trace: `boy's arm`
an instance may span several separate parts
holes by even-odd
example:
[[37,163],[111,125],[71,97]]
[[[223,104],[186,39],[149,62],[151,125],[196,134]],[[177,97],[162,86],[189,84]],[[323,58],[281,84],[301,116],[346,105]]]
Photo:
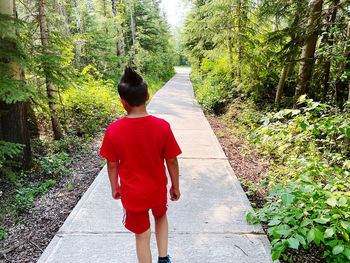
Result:
[[180,195],[179,184],[179,172],[178,161],[176,157],[165,161],[169,172],[172,184],[170,191],[171,199],[173,201],[175,201],[179,199],[181,194]]
[[111,186],[112,193],[112,197],[115,199],[120,199],[121,197],[120,188],[118,178],[118,174],[119,162],[111,162],[107,161],[107,169],[110,182]]

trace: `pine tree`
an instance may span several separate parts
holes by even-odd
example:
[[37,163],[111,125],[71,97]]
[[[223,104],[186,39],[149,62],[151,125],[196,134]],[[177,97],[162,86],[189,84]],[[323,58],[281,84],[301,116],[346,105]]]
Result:
[[[56,140],[61,139],[63,135],[60,123],[58,118],[57,113],[55,98],[55,89],[50,79],[46,76],[46,87],[47,95],[49,102],[48,102],[50,110],[50,115],[52,125],[52,129],[54,133],[54,137]],[[39,21],[41,38],[41,42],[44,50],[44,54],[49,54],[48,51],[48,44],[49,46],[48,37],[48,29],[47,25],[45,8],[45,4],[44,0],[38,0],[38,8],[39,18],[38,16]],[[49,68],[45,67],[45,64],[44,66],[44,71],[49,71]]]
[[[27,88],[24,81],[25,77],[21,64],[17,61],[23,61],[25,54],[20,50],[19,43],[15,42],[17,37],[15,27],[19,22],[15,17],[16,12],[14,1],[0,0],[0,22],[2,29],[0,36],[0,85],[2,90],[0,92],[0,141],[0,156],[2,162],[4,151],[9,157],[12,150],[8,148],[6,152],[6,147],[11,147],[16,150],[16,146],[2,141],[25,145],[20,158],[24,167],[29,167],[31,163],[32,157],[27,123],[26,102],[31,93]],[[2,164],[0,164],[1,169]]]
[[294,106],[296,106],[297,99],[302,95],[307,92],[307,87],[309,82],[311,78],[313,68],[314,60],[313,61],[315,50],[316,44],[319,34],[319,27],[321,19],[322,11],[323,0],[310,0],[310,12],[307,31],[306,34],[306,39],[305,44],[303,48],[300,65],[299,67],[298,80],[297,86],[295,92],[295,96],[294,100],[295,102]]

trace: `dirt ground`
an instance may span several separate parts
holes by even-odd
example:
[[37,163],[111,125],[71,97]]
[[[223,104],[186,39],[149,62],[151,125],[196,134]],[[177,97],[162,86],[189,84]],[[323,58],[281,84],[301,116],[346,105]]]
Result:
[[[8,235],[6,239],[1,241],[0,246],[0,263],[15,262],[21,263],[32,262],[36,262],[44,250],[61,226],[72,210],[98,174],[102,167],[102,158],[98,155],[101,144],[101,139],[99,138],[94,140],[90,146],[91,150],[77,161],[68,167],[73,170],[72,174],[66,177],[62,177],[53,184],[49,192],[40,198],[34,201],[31,211],[20,216],[21,223],[15,223],[13,219],[7,218],[4,222],[0,222],[0,225],[5,226],[5,230]],[[69,190],[68,184],[72,185]]]
[[[267,189],[252,191],[251,187],[248,182],[249,181],[257,185],[258,185],[264,181],[264,174],[269,170],[269,161],[255,151],[253,146],[251,145],[245,140],[234,135],[231,128],[226,121],[219,117],[208,115],[206,116],[223,149],[236,175],[241,182],[242,187],[246,193],[249,200],[254,208],[259,208],[264,205],[265,201],[264,197],[267,196]],[[281,257],[278,261],[283,262],[308,263],[320,263],[327,262],[322,258],[323,251],[315,245],[306,250],[302,249],[297,250],[293,249],[287,249],[285,253],[292,261],[284,260]],[[262,224],[265,232],[267,228],[267,225]]]

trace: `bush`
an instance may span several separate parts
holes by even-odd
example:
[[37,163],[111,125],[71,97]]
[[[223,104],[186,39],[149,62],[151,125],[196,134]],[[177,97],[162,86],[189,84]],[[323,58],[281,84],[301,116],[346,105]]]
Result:
[[[265,205],[262,209],[256,211],[257,219],[268,224],[268,233],[271,239],[273,259],[278,259],[288,247],[297,250],[300,246],[307,248],[313,243],[324,248],[324,256],[328,262],[346,262],[350,260],[350,247],[349,243],[350,227],[350,196],[348,190],[350,188],[349,171],[350,166],[348,145],[350,137],[350,120],[347,112],[339,112],[330,106],[309,100],[303,95],[298,102],[305,106],[297,110],[282,110],[265,118],[263,124],[251,132],[250,137],[260,150],[274,160],[276,166],[272,167],[268,176],[271,189]],[[247,218],[250,221],[254,221],[254,216],[250,213]]]
[[273,259],[278,259],[283,251],[289,247],[297,250],[301,246],[307,249],[312,242],[319,246],[325,246],[324,256],[328,262],[345,262],[350,259],[350,247],[349,243],[350,227],[350,213],[349,208],[350,198],[348,190],[350,186],[349,172],[337,167],[329,167],[328,164],[318,159],[294,159],[292,165],[296,167],[291,175],[292,179],[288,180],[285,184],[276,184],[273,189],[269,191],[267,202],[263,208],[257,211],[257,216],[259,220],[268,223],[268,233],[272,240],[271,242]]
[[0,179],[4,181],[5,182],[10,181],[14,183],[16,180],[16,175],[14,171],[15,169],[20,167],[20,163],[15,160],[16,156],[17,156],[22,153],[22,152],[24,145],[20,144],[3,141],[0,140]]
[[203,59],[202,64],[200,70],[202,72],[192,72],[191,76],[193,80],[194,87],[196,96],[198,103],[202,105],[205,110],[211,113],[217,114],[221,114],[225,112],[225,108],[227,104],[231,101],[234,96],[235,91],[233,89],[232,82],[230,78],[230,73],[229,71],[227,58],[222,58],[217,60]]
[[[62,97],[63,106],[60,106],[59,113],[62,123],[65,123],[68,131],[73,130],[77,135],[89,134],[93,134],[117,119],[123,110],[122,106],[119,100],[116,89],[113,88],[113,82],[102,80],[99,75],[93,67],[89,66],[82,70],[80,86],[71,88],[64,93]],[[89,71],[93,71],[90,75]]]
[[37,161],[40,168],[40,173],[45,176],[50,175],[57,177],[55,176],[66,176],[71,174],[72,172],[71,170],[66,167],[71,163],[71,159],[67,153],[63,152],[59,153],[51,154],[41,157],[38,158]]

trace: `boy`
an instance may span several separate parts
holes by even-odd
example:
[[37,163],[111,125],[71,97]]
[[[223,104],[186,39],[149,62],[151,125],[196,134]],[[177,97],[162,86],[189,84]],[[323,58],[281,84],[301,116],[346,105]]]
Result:
[[[151,233],[148,210],[151,209],[155,220],[155,229],[158,251],[158,263],[164,263],[171,262],[167,253],[168,243],[168,225],[166,213],[167,209],[167,178],[164,163],[165,159],[170,176],[172,185],[170,189],[171,200],[176,201],[180,198],[179,183],[179,173],[177,157],[181,152],[172,132],[169,123],[164,120],[147,114],[145,102],[149,99],[147,83],[131,68],[127,67],[118,85],[118,90],[122,104],[129,115],[109,125],[104,138],[100,153],[107,161],[107,167],[113,199],[121,199],[124,209],[123,225],[135,234],[137,256],[140,263],[151,263],[150,237]],[[120,176],[120,185],[118,178]]]

